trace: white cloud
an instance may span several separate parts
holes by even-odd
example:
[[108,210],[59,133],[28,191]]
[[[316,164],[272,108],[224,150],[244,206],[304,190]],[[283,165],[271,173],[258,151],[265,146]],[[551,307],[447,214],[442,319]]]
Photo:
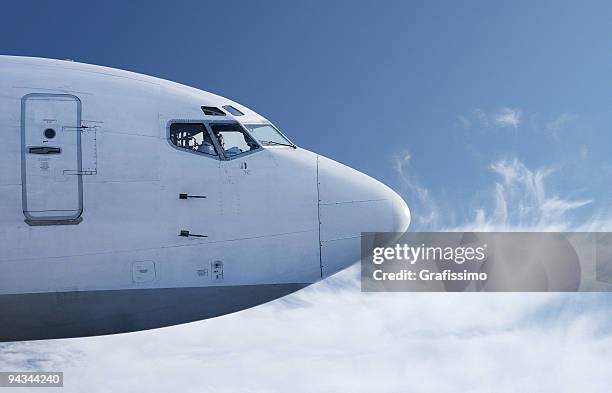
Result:
[[573,219],[570,214],[574,210],[592,203],[592,199],[584,199],[572,200],[563,198],[557,195],[550,195],[545,186],[545,180],[555,171],[550,168],[543,168],[532,170],[516,158],[511,160],[499,160],[492,164],[490,169],[500,177],[502,181],[496,182],[492,212],[487,214],[483,209],[476,211],[474,221],[464,227],[472,226],[483,231],[506,231],[510,230],[523,231],[563,231],[574,230],[580,225],[585,225],[585,221],[581,223]]
[[422,185],[416,176],[414,170],[411,165],[411,154],[406,151],[403,154],[393,157],[394,168],[400,180],[404,193],[411,196],[408,202],[411,206],[412,218],[413,223],[417,223],[419,227],[436,227],[439,223],[439,209],[434,199],[427,188]]
[[235,314],[196,323],[150,331],[103,337],[3,345],[0,366],[2,370],[48,369],[65,371],[65,392],[227,392],[398,392],[399,387],[410,385],[410,392],[455,392],[459,390],[474,392],[512,392],[538,386],[538,392],[572,392],[577,390],[593,392],[606,391],[609,377],[608,361],[612,348],[612,337],[601,332],[609,325],[607,310],[597,307],[597,298],[591,295],[573,297],[555,294],[488,294],[360,293],[355,286],[337,288],[333,281],[339,279],[356,283],[357,269],[352,269],[328,281],[317,284],[288,298]]
[[512,128],[517,129],[524,123],[524,119],[529,122],[532,128],[537,131],[545,131],[551,134],[555,137],[558,137],[558,132],[564,129],[578,117],[574,114],[570,113],[561,113],[551,118],[547,121],[541,123],[537,120],[542,116],[536,113],[527,113],[521,108],[502,107],[496,111],[487,111],[478,107],[470,111],[457,116],[458,123],[465,129],[479,128],[484,129],[497,128],[501,129],[506,128]]
[[455,217],[452,211],[446,211],[443,217],[440,213],[440,201],[433,196],[432,192],[419,181],[411,164],[411,157],[408,152],[403,155],[394,157],[394,165],[402,186],[401,191],[410,207],[413,215],[413,228],[420,230],[525,231],[569,231],[584,228],[601,227],[612,221],[604,215],[580,221],[571,213],[594,202],[590,198],[568,199],[555,194],[545,184],[551,175],[556,172],[553,168],[530,169],[518,159],[501,159],[492,163],[489,169],[500,178],[492,186],[487,210],[481,207],[474,210],[474,219],[458,226],[450,219]]
[[462,114],[457,117],[460,125],[465,129],[469,129],[475,126],[486,129],[492,126],[498,128],[517,128],[521,125],[523,111],[519,108],[513,108],[503,107],[497,111],[488,113],[483,108],[476,108],[466,114]]
[[471,111],[457,116],[458,122],[465,130],[479,127],[482,129],[499,128],[497,129],[512,128],[517,129],[527,120],[535,131],[545,131],[551,134],[555,137],[558,137],[558,132],[564,129],[573,121],[578,117],[570,113],[561,113],[545,122],[541,124],[538,120],[541,116],[536,113],[527,113],[521,108],[502,107],[496,111],[486,111],[481,108],[476,108]]
[[516,129],[520,125],[522,114],[522,110],[517,108],[503,108],[497,112],[494,117],[496,126],[497,125],[500,127],[511,127]]

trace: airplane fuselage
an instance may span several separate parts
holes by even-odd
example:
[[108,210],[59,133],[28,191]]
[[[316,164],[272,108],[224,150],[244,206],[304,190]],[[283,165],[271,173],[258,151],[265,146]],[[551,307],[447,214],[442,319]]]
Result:
[[359,260],[361,231],[405,231],[409,222],[409,212],[403,200],[389,188],[362,173],[301,148],[267,139],[287,140],[267,119],[231,100],[193,88],[136,73],[66,61],[0,56],[0,128],[3,138],[0,147],[0,341],[28,340],[99,335],[147,329],[209,318],[241,310],[284,296],[330,275]]

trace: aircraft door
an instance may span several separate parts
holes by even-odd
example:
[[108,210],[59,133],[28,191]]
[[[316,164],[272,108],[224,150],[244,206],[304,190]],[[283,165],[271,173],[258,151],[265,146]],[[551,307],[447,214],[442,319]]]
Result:
[[83,207],[81,167],[82,167],[80,126],[81,122],[81,102],[76,96],[65,94],[35,94],[26,95],[22,100],[21,136],[22,148],[22,193],[23,209],[26,221],[31,224],[49,224],[78,223]]

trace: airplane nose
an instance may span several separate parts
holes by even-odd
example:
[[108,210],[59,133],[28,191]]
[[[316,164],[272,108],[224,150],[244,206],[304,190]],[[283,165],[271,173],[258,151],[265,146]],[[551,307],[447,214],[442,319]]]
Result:
[[321,260],[323,278],[331,275],[359,261],[361,247],[360,242],[361,232],[405,232],[410,224],[410,212],[407,205],[397,193],[382,183],[362,173],[344,165],[318,155],[319,218],[320,224]]

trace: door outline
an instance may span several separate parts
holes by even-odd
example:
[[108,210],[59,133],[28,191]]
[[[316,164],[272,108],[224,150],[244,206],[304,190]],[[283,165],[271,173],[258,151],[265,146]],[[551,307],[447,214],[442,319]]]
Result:
[[[81,133],[81,114],[82,106],[81,101],[77,96],[70,94],[31,93],[22,97],[21,102],[21,170],[22,192],[22,208],[25,218],[25,222],[31,225],[50,225],[77,224],[82,221],[83,205],[82,164]],[[52,100],[55,98],[71,99],[75,101],[77,105],[77,126],[75,130],[77,134],[77,168],[78,208],[75,214],[70,216],[57,216],[35,217],[29,214],[27,207],[27,184],[26,161],[26,101],[31,98],[48,99]]]

